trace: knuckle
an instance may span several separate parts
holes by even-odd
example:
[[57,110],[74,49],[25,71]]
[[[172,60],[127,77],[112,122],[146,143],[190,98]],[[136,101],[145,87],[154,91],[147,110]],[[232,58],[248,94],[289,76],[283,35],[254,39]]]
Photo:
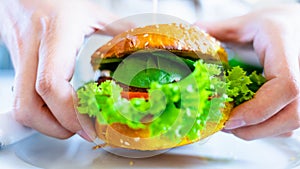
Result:
[[32,14],[30,20],[31,18],[31,22],[35,23],[33,24],[31,25],[34,26],[35,29],[42,30],[42,27],[43,29],[45,18],[47,21],[48,16],[42,11],[38,10]]
[[298,80],[293,77],[290,77],[286,79],[286,87],[288,88],[288,92],[289,91],[292,98],[293,99],[294,99],[298,97],[300,93],[300,89]]
[[231,27],[225,30],[227,31],[225,33],[226,35],[229,39],[233,39],[237,41],[241,41],[242,40],[240,34],[239,33],[239,29],[236,29],[235,27]]
[[48,16],[43,16],[41,17],[40,17],[39,21],[42,29],[43,29],[45,33],[47,29],[48,30],[51,28],[49,28],[51,24],[51,22],[52,22],[50,17]]
[[53,84],[52,81],[52,80],[49,76],[49,75],[43,73],[39,75],[36,82],[36,86],[35,87],[38,94],[42,96],[46,96],[50,94],[48,93],[51,93]]
[[271,29],[273,33],[274,34],[266,35],[267,36],[273,36],[275,33],[277,37],[278,36],[282,37],[284,36],[291,35],[290,31],[291,32],[293,32],[294,28],[293,27],[283,26],[282,25],[286,23],[287,23],[285,18],[281,16],[277,16],[269,14],[266,14],[261,16],[260,23],[262,30],[266,32],[270,32]]
[[39,20],[43,33],[44,36],[47,35],[51,34],[54,30],[55,26],[54,26],[57,19],[55,18],[57,17],[52,17],[45,15],[43,16],[42,16]]
[[30,127],[31,122],[31,118],[30,117],[23,109],[19,108],[13,108],[13,116],[16,121],[21,124],[26,126]]
[[247,114],[247,115],[244,116],[244,120],[246,124],[253,125],[264,121],[268,119],[269,118],[268,114],[264,111],[258,110],[252,110],[252,112]]
[[51,33],[52,29],[53,26],[52,26],[55,21],[57,17],[57,15],[50,14],[44,11],[38,10],[31,15],[31,22],[35,23],[30,25],[31,28],[32,26],[36,29],[42,31],[42,33],[46,34]]

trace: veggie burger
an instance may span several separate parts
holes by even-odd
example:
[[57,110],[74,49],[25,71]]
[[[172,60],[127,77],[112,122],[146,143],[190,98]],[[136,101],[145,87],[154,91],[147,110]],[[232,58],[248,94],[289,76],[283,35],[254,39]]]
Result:
[[88,82],[77,90],[77,94],[79,101],[77,109],[79,113],[88,115],[94,120],[97,136],[107,144],[112,147],[141,150],[157,150],[166,149],[193,143],[209,136],[223,128],[232,108],[252,98],[255,93],[265,80],[261,72],[244,70],[241,66],[232,66],[228,60],[226,52],[221,43],[206,33],[193,26],[181,24],[158,24],[132,29],[118,35],[95,51],[91,58],[91,64],[96,72],[100,72],[96,81]]

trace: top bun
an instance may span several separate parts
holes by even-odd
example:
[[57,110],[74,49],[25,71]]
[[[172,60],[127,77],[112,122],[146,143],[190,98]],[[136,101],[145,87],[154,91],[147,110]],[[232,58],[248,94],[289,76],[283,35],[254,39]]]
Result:
[[182,24],[163,24],[151,25],[143,27],[132,29],[122,33],[116,36],[111,40],[100,48],[96,50],[92,56],[91,64],[93,65],[93,69],[96,70],[100,68],[101,60],[108,58],[120,58],[125,57],[130,54],[137,51],[141,50],[150,49],[160,49],[169,51],[180,56],[190,58],[195,60],[200,58],[206,61],[219,61],[227,63],[227,55],[225,51],[220,42],[195,26],[186,25]]

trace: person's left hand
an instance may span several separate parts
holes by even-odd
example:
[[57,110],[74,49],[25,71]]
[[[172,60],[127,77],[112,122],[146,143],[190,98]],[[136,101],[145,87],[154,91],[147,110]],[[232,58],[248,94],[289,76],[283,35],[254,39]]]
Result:
[[299,66],[300,48],[300,36],[299,32],[300,28],[299,20],[300,14],[300,4],[292,4],[257,10],[246,15],[212,23],[197,22],[196,24],[221,41],[242,44],[252,44],[260,62],[264,69],[264,74],[267,81],[256,93],[254,98],[234,108],[231,114],[230,120],[226,123],[225,130],[230,132],[237,136],[246,140],[250,140],[273,136],[290,136],[294,130],[300,127],[300,78]]

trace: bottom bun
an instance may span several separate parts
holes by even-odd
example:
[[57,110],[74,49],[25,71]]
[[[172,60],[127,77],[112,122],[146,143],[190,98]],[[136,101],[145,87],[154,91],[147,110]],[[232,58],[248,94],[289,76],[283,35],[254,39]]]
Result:
[[135,130],[130,128],[126,125],[118,123],[114,123],[110,125],[99,124],[96,120],[95,124],[96,132],[98,137],[105,142],[107,146],[111,146],[112,147],[130,149],[147,151],[145,150],[160,150],[172,148],[189,144],[196,142],[205,138],[223,129],[225,122],[228,120],[230,112],[233,107],[233,103],[226,103],[224,108],[221,110],[223,115],[218,123],[214,122],[208,120],[205,127],[201,132],[200,137],[193,140],[188,139],[187,137],[183,137],[179,140],[171,141],[163,135],[150,137],[150,132],[147,128],[145,129],[139,129]]

